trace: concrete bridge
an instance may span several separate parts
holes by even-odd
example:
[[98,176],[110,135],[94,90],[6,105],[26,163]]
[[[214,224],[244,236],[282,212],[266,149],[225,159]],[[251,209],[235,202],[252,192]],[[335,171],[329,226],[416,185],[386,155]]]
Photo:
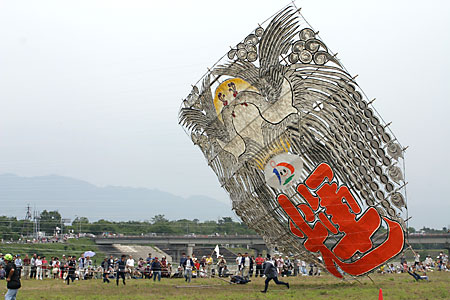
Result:
[[[213,236],[200,235],[178,236],[163,235],[159,236],[131,236],[109,237],[99,237],[94,239],[98,245],[124,244],[135,245],[155,245],[159,247],[163,247],[173,249],[176,258],[180,256],[181,252],[185,252],[191,255],[195,246],[235,245],[239,245],[253,249],[260,253],[264,250],[268,250],[267,246],[262,238],[256,235],[235,235]],[[410,234],[407,240],[409,244],[413,245],[430,244],[438,244],[450,251],[450,232],[443,234]]]
[[109,237],[99,237],[94,239],[97,245],[103,245],[121,244],[136,245],[154,245],[164,249],[170,249],[174,258],[178,260],[183,252],[191,256],[195,247],[204,246],[214,247],[216,245],[241,245],[257,251],[257,253],[261,253],[263,250],[267,250],[266,244],[262,238],[256,235],[242,235],[208,236],[204,235],[192,236],[166,236],[160,235],[162,236],[131,236]]

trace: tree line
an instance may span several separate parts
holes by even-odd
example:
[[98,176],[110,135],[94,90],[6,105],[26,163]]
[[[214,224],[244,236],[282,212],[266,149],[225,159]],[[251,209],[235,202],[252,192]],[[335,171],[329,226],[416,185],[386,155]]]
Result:
[[[90,233],[95,235],[108,234],[141,235],[151,234],[184,235],[189,234],[202,235],[221,234],[219,235],[232,234],[257,234],[242,222],[235,221],[230,217],[223,217],[217,220],[199,221],[198,219],[190,220],[186,219],[174,220],[169,220],[163,215],[155,215],[151,220],[143,221],[113,221],[101,219],[96,221],[91,222],[85,217],[78,217],[73,220],[71,224],[63,224],[63,219],[61,215],[58,211],[50,211],[44,210],[39,214],[38,223],[33,220],[25,219],[20,220],[15,217],[0,216],[0,238],[4,240],[17,240],[20,238],[31,237],[36,231],[45,232],[46,236],[52,236],[56,234],[79,233]],[[435,229],[424,227],[418,230],[412,227],[408,228],[409,233],[447,233],[448,229],[444,227],[441,229]]]
[[0,216],[0,238],[4,240],[17,240],[28,236],[32,237],[36,230],[41,232],[45,232],[46,236],[52,236],[58,234],[77,233],[90,233],[96,235],[108,234],[141,235],[151,234],[184,235],[189,234],[202,235],[221,234],[256,234],[253,230],[249,229],[245,223],[235,221],[230,217],[223,217],[217,220],[199,221],[198,219],[190,220],[186,219],[174,220],[169,220],[163,215],[155,215],[151,220],[143,221],[113,221],[101,219],[91,222],[87,217],[78,217],[73,220],[71,224],[63,224],[63,219],[61,215],[58,211],[49,211],[45,210],[40,213],[37,221],[24,219],[20,220],[15,217]]

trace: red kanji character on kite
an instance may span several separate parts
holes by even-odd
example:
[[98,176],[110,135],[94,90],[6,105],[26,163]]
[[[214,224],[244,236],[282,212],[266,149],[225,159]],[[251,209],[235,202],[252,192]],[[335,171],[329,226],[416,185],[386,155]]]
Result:
[[[337,264],[344,272],[353,275],[361,275],[371,270],[396,255],[404,248],[404,235],[400,224],[385,217],[381,218],[376,209],[371,207],[362,213],[360,207],[346,186],[339,186],[333,181],[334,175],[329,165],[322,163],[309,176],[304,183],[297,186],[297,192],[305,199],[308,204],[302,204],[295,206],[285,194],[278,195],[278,202],[290,218],[289,224],[291,232],[298,237],[306,237],[304,244],[305,248],[312,252],[321,252],[326,267],[334,276],[343,277],[336,267]],[[380,226],[382,218],[388,225],[388,237],[380,246],[374,247],[371,238]],[[343,234],[343,236],[331,250],[325,246],[325,241],[331,232],[334,235]],[[354,256],[358,251],[362,255],[352,262],[343,262]],[[318,221],[310,227],[309,223],[316,221],[315,216],[318,216]],[[311,190],[315,191],[315,195],[311,194]]]

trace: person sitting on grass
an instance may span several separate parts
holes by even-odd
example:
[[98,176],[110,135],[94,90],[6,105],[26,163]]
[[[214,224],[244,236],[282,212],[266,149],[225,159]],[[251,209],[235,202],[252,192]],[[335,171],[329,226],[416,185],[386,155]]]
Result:
[[416,281],[423,280],[429,281],[429,279],[425,272],[423,272],[423,275],[418,274],[414,268],[413,267],[412,271],[408,270],[407,272],[412,276],[413,276]]
[[141,274],[144,273],[145,268],[146,264],[144,260],[142,259],[144,258],[139,258],[138,265],[136,270],[138,270]]
[[177,271],[170,277],[173,278],[182,278],[183,276],[183,268],[180,266],[178,266]]
[[225,265],[222,270],[222,272],[221,276],[224,277],[228,277],[232,275],[232,274],[227,267],[227,265]]
[[132,276],[133,279],[142,279],[143,277],[142,273],[137,269],[135,268],[133,273]]
[[145,267],[143,271],[143,277],[146,279],[150,279],[152,277],[151,274],[151,263],[148,263]]

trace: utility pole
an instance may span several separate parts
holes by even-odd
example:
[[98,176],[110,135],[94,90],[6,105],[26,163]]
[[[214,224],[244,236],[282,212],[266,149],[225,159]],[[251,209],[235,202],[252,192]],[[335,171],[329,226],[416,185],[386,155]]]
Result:
[[30,204],[27,204],[27,209],[21,232],[22,238],[23,236],[28,237],[30,234],[30,230],[29,226],[31,222],[32,218],[31,209]]
[[25,218],[25,220],[31,221],[32,217],[30,204],[27,204],[27,210]]
[[33,213],[33,227],[34,235],[37,241],[38,237],[39,239],[40,225],[40,216],[39,212],[35,209]]

